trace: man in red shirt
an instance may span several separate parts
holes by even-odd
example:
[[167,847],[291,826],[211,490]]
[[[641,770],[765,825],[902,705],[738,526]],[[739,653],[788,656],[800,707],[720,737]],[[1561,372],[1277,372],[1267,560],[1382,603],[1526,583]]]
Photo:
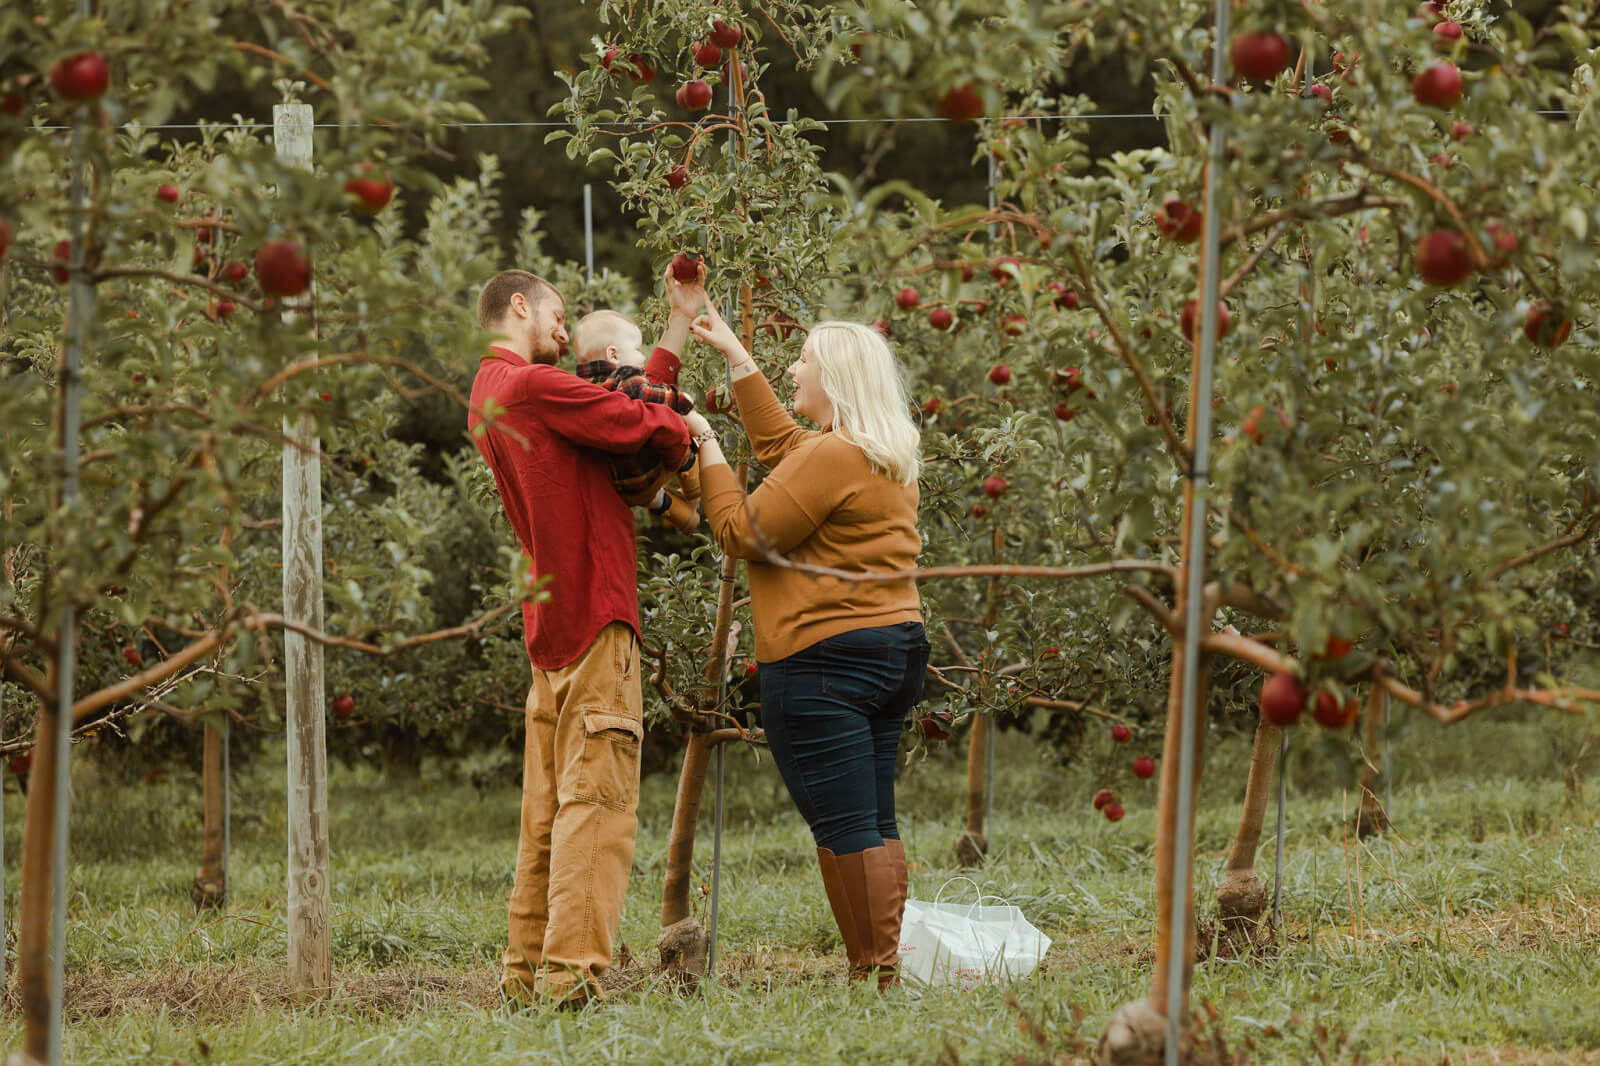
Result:
[[[492,278],[479,296],[479,322],[497,340],[481,359],[471,393],[468,428],[495,477],[502,504],[529,562],[529,574],[548,579],[539,601],[523,604],[526,644],[534,677],[524,706],[527,727],[520,839],[509,912],[509,945],[503,957],[502,989],[511,1001],[580,1005],[600,995],[598,978],[610,965],[634,847],[643,731],[633,513],[611,485],[609,457],[652,447],[675,469],[688,455],[689,435],[679,414],[664,405],[647,404],[588,382],[553,365],[567,345],[564,299],[547,281],[515,269]],[[673,366],[704,295],[702,287],[667,281],[672,313],[657,355]]]

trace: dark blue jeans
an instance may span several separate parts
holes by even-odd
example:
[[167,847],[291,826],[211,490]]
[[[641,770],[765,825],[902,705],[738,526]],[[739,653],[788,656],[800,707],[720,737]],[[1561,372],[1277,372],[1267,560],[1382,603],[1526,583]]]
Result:
[[894,782],[899,742],[905,718],[921,697],[930,648],[921,622],[853,630],[825,639],[785,659],[760,664],[761,720],[773,758],[794,802],[812,830],[817,846],[843,856],[881,845],[885,839],[899,839],[895,819]]

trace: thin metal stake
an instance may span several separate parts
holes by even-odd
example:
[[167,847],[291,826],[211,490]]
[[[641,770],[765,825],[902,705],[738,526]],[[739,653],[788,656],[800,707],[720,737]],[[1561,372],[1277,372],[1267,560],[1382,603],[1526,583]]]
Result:
[[1385,788],[1384,813],[1385,819],[1392,824],[1393,818],[1392,789],[1393,780],[1389,765],[1389,753],[1391,739],[1388,735],[1391,704],[1388,691],[1383,692],[1383,713],[1381,727],[1382,731],[1381,736],[1382,741],[1381,750],[1378,754],[1379,772],[1383,779]]
[[714,767],[714,799],[713,844],[707,966],[707,976],[714,975],[717,957],[718,933],[720,906],[720,891],[721,853],[724,805],[724,744],[719,744],[713,749]]
[[1284,860],[1286,825],[1286,761],[1289,748],[1289,734],[1286,729],[1281,736],[1278,766],[1278,792],[1276,838],[1276,849],[1272,911],[1275,936],[1279,935],[1282,925],[1281,892]]
[[592,284],[594,277],[594,253],[593,232],[592,185],[587,182],[583,187],[583,202],[587,281]]
[[[1206,564],[1206,502],[1212,405],[1205,400],[1211,395],[1217,334],[1220,252],[1217,186],[1224,168],[1224,133],[1221,122],[1213,123],[1209,132],[1209,170],[1204,192],[1203,281],[1201,299],[1201,343],[1190,414],[1194,430],[1187,552],[1183,673],[1181,694],[1179,759],[1172,875],[1173,903],[1170,912],[1165,1054],[1165,1066],[1179,1066],[1181,1032],[1187,1009],[1187,990],[1183,982],[1191,917],[1191,831],[1199,707],[1199,662]],[[1213,36],[1213,83],[1222,84],[1227,80],[1227,50],[1221,44],[1229,38],[1229,0],[1216,0]]]

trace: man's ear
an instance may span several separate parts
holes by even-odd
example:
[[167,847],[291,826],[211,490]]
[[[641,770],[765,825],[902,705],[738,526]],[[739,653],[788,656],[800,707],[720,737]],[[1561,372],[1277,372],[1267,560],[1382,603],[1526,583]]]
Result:
[[513,293],[508,303],[508,310],[516,314],[520,317],[526,317],[529,310],[528,303],[525,295],[521,293]]

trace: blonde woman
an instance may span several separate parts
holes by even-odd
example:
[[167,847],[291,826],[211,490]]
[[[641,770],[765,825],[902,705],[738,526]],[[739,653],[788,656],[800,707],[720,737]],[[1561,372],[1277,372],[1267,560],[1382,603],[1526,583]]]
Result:
[[885,340],[871,328],[841,321],[816,324],[787,374],[794,385],[793,411],[822,428],[808,431],[790,416],[733,331],[712,309],[691,326],[692,335],[720,351],[728,361],[737,410],[756,456],[771,471],[748,498],[738,484],[707,421],[696,412],[684,419],[698,445],[704,509],[712,534],[723,550],[747,561],[760,679],[762,724],[783,781],[814,836],[824,887],[846,949],[852,980],[876,978],[880,989],[896,984],[901,921],[907,890],[906,858],[895,821],[894,771],[904,720],[920,698],[929,651],[915,582],[855,582],[778,565],[772,557],[854,573],[913,570],[922,544],[917,530],[919,438],[896,362]]

